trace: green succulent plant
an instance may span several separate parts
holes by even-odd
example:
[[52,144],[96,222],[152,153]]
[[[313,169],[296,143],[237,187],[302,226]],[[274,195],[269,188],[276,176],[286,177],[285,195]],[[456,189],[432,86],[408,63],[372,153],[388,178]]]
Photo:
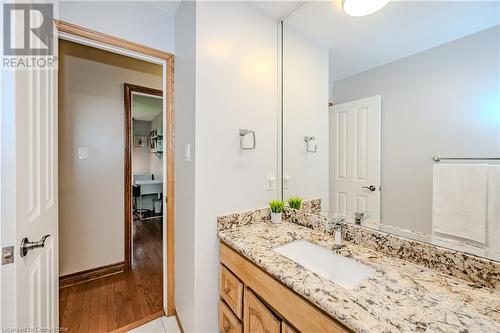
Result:
[[288,203],[290,207],[291,208],[299,210],[301,206],[303,199],[299,197],[292,197],[288,199]]
[[273,200],[269,202],[270,208],[271,208],[271,212],[276,213],[282,213],[284,208],[284,202],[279,200]]

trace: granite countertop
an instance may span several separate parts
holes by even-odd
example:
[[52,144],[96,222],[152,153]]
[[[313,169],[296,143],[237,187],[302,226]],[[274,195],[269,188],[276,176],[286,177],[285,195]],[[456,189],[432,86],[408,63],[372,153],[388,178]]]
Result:
[[398,259],[364,247],[344,242],[345,246],[340,250],[340,254],[357,260],[374,268],[375,272],[354,289],[346,289],[306,269],[289,259],[271,250],[296,239],[304,239],[328,248],[333,248],[334,242],[330,235],[289,222],[273,225],[267,222],[256,221],[252,223],[235,225],[218,231],[219,238],[244,256],[331,316],[356,332],[500,332],[500,290],[491,288],[479,287],[473,283],[404,260]]

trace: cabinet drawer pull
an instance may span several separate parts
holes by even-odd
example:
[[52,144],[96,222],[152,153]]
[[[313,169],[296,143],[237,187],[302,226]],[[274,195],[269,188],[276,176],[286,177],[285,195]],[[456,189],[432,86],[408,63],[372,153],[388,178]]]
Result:
[[223,331],[226,333],[230,331],[231,327],[232,326],[224,326]]
[[231,289],[227,287],[224,289],[224,293],[228,294],[230,290]]

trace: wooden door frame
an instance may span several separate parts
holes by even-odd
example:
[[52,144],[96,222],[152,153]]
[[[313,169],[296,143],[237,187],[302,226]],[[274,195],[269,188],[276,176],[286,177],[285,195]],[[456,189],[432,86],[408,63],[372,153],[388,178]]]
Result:
[[[166,277],[167,296],[166,303],[166,316],[175,315],[175,277],[174,273],[175,263],[175,255],[174,251],[175,247],[174,231],[175,223],[174,205],[175,201],[174,164],[174,144],[173,140],[174,124],[173,92],[174,55],[169,53],[109,35],[59,20],[54,20],[55,25],[59,35],[63,35],[85,40],[94,45],[100,45],[108,48],[121,50],[128,54],[135,54],[161,62],[163,67],[163,87],[165,102],[163,105],[163,112],[165,112],[167,121],[166,128],[166,133],[164,149],[167,161],[164,173],[167,177],[166,186],[167,190],[166,235],[166,244],[164,258],[167,258],[166,268],[167,272]],[[126,154],[130,152],[130,145],[125,146]],[[129,220],[125,218],[125,224]]]
[[132,265],[132,260],[131,256],[132,250],[132,232],[133,222],[132,199],[132,132],[132,95],[134,92],[163,97],[163,91],[157,89],[126,83],[124,83],[124,103],[125,107],[124,140],[124,194],[124,263],[124,269],[130,269]]

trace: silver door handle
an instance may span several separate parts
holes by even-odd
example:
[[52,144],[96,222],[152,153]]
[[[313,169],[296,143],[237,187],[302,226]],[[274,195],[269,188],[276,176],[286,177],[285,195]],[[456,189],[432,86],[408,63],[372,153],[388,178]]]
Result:
[[37,242],[30,242],[27,237],[23,238],[20,249],[21,251],[21,257],[22,257],[26,256],[29,251],[34,249],[37,248],[43,248],[46,240],[51,235],[44,235],[41,240]]
[[373,185],[369,185],[371,186],[364,186],[361,188],[366,189],[367,189],[371,191],[372,192],[374,192],[376,189],[377,188]]

